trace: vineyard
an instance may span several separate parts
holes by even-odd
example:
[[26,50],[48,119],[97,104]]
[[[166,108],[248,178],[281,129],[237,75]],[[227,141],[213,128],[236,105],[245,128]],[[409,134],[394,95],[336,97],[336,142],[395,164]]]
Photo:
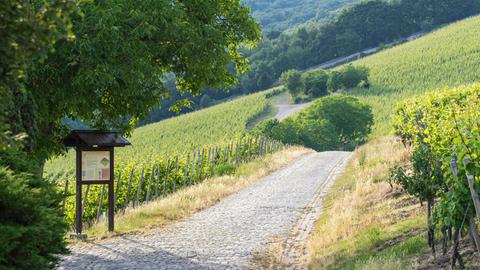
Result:
[[[178,188],[193,184],[213,175],[222,175],[234,171],[237,164],[279,149],[280,144],[259,137],[255,138],[247,136],[246,125],[266,109],[269,103],[268,98],[279,93],[279,88],[239,98],[216,106],[135,129],[129,140],[133,145],[115,151],[116,161],[116,191],[115,195],[116,209],[124,209],[128,206],[136,206],[144,201],[176,191]],[[74,154],[72,149],[67,155],[55,159],[46,164],[46,171],[47,177],[57,182],[68,196],[64,203],[66,217],[69,224],[73,224],[74,216]],[[84,198],[83,203],[84,221],[88,223],[99,219],[105,209],[107,200],[105,187],[93,186],[84,188]]]
[[469,235],[477,249],[480,253],[480,238],[477,231],[476,221],[480,216],[480,201],[478,197],[479,188],[477,184],[480,178],[480,111],[478,110],[480,102],[480,83],[474,85],[434,92],[403,102],[399,107],[395,116],[395,132],[403,141],[407,145],[413,145],[413,155],[409,165],[405,168],[398,166],[392,169],[390,181],[400,185],[405,191],[423,201],[427,202],[427,215],[429,227],[429,242],[433,255],[437,252],[435,248],[435,231],[439,231],[443,234],[442,247],[442,254],[446,254],[449,240],[453,240],[454,251],[452,261],[453,266],[457,261],[462,269],[464,264],[458,251],[459,239],[461,235]]
[[[268,103],[267,95],[272,93],[267,91],[243,97],[202,110],[169,119],[135,129],[128,139],[133,145],[119,150],[115,151],[116,163],[122,167],[128,164],[146,165],[157,159],[162,159],[178,154],[182,155],[199,148],[223,144],[240,137],[246,133],[246,124],[253,119],[267,107]],[[73,175],[74,165],[74,151],[69,151],[68,155],[59,157],[47,163],[45,167],[46,176],[52,179],[63,178],[69,175]]]
[[[264,137],[251,137],[247,136],[224,145],[195,150],[185,156],[177,156],[166,159],[158,158],[150,161],[149,166],[131,163],[121,167],[116,168],[114,201],[116,211],[123,211],[128,207],[137,207],[143,203],[168,194],[200,182],[215,175],[232,174],[239,165],[275,152],[284,148],[283,144]],[[105,214],[107,207],[106,185],[88,185],[82,189],[83,197],[82,207],[83,215],[83,220],[88,226],[96,222]],[[75,180],[68,176],[62,183],[64,187],[64,191],[67,196],[64,202],[64,210],[68,224],[72,225],[75,217]]]
[[453,87],[474,82],[480,79],[480,49],[478,45],[480,41],[480,17],[474,17],[445,27],[421,38],[384,51],[357,61],[353,64],[367,67],[370,71],[369,79],[373,87],[368,90],[356,89],[351,93],[372,106],[375,117],[374,136],[384,135],[392,131],[391,120],[397,102],[411,96],[444,87]]

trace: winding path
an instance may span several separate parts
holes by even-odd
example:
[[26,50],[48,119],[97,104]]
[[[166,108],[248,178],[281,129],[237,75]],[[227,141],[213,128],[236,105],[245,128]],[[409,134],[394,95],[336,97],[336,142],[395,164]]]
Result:
[[286,118],[291,115],[292,115],[301,110],[305,107],[311,104],[311,102],[299,104],[290,104],[288,98],[288,96],[284,95],[273,105],[277,108],[277,114],[276,112],[275,118],[279,120],[280,121]]
[[156,229],[142,235],[132,235],[103,240],[93,243],[84,243],[71,246],[71,254],[62,258],[59,269],[247,269],[250,265],[253,253],[266,248],[267,241],[273,237],[283,234],[288,241],[284,258],[286,265],[294,266],[299,256],[291,247],[301,245],[312,226],[321,209],[321,198],[332,179],[341,171],[351,153],[345,152],[323,152],[309,154],[301,157],[288,166],[266,177],[254,185],[224,199],[214,206],[200,212],[185,220],[161,229]]

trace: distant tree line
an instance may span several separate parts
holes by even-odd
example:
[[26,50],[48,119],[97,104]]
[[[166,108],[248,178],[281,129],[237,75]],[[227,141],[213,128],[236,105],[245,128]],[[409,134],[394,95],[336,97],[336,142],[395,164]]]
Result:
[[365,67],[356,67],[350,64],[335,70],[327,71],[320,69],[307,72],[302,74],[297,70],[293,69],[283,72],[280,78],[280,80],[283,85],[290,93],[294,99],[295,103],[320,97],[340,90],[358,87],[365,88],[369,86],[368,76],[369,70]]

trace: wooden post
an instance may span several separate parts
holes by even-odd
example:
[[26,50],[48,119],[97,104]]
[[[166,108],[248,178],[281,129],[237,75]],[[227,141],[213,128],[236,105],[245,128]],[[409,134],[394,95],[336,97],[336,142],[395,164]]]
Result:
[[144,175],[144,168],[142,168],[141,175],[139,179],[138,186],[137,184],[137,189],[136,204],[134,200],[133,206],[134,208],[139,206],[140,202],[140,196],[142,187],[142,183]]
[[147,203],[150,199],[151,184],[153,179],[153,177],[155,173],[155,163],[152,167],[151,174],[149,179],[149,183],[148,184],[146,197],[145,201],[147,201]]
[[211,155],[211,147],[210,149],[209,147],[208,152],[207,158],[205,166],[206,170],[205,174],[205,178],[208,178],[209,174],[209,166]]
[[[474,176],[467,173],[467,178],[468,184],[473,202],[474,204],[475,210],[477,217],[480,217],[480,200],[478,194],[475,190],[474,185]],[[463,161],[463,163],[465,167],[465,169],[470,162],[471,164],[471,162],[468,158],[464,158]]]
[[87,202],[89,190],[90,190],[90,185],[87,185],[84,197],[83,196],[82,211],[82,215],[83,213],[83,212],[85,208]]
[[126,208],[129,202],[129,197],[131,190],[132,183],[134,172],[135,174],[135,168],[132,168],[129,180],[129,183],[128,183],[126,196],[123,207],[124,210]]
[[167,162],[166,169],[166,173],[163,185],[163,196],[165,196],[166,190],[166,185],[168,181],[169,168],[170,164],[170,159],[168,159]]
[[211,150],[213,150],[212,153],[211,159],[212,157],[211,163],[211,167],[210,176],[213,177],[214,173],[215,161],[216,151],[216,147]]
[[205,156],[204,148],[202,148],[201,157],[200,155],[199,164],[199,169],[197,169],[199,173],[198,180],[201,181],[202,179],[204,160],[204,154]]
[[115,207],[114,194],[115,190],[114,185],[114,148],[112,148],[110,152],[110,179],[108,183],[108,231],[110,232],[114,231],[114,223]]
[[159,183],[161,180],[161,164],[159,163],[157,167],[157,178],[155,186],[155,197],[158,197],[159,187]]
[[176,177],[178,173],[178,155],[176,155],[176,159],[175,172],[173,179],[173,192],[176,192]]
[[196,151],[194,151],[193,156],[192,162],[191,165],[191,169],[189,183],[190,187],[192,184],[192,179],[195,172],[195,167],[196,155]]
[[116,203],[119,187],[120,187],[121,171],[118,174],[117,178],[117,182],[114,195],[114,200]]
[[103,196],[105,189],[106,184],[103,184],[102,187],[100,195],[98,209],[97,208],[96,223],[100,222],[99,221],[99,220],[101,213],[102,204],[103,200]]
[[183,183],[183,187],[184,189],[186,185],[186,181],[188,174],[189,168],[190,158],[190,154],[188,154],[186,163],[185,164],[184,176]]

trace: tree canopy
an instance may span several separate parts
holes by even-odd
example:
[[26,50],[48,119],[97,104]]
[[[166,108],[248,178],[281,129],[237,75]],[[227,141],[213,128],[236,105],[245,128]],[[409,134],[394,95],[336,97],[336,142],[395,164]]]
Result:
[[[47,59],[28,70],[27,92],[22,93],[22,101],[16,107],[29,107],[28,113],[20,120],[30,119],[28,124],[15,125],[18,131],[25,130],[29,136],[32,153],[40,162],[63,149],[57,144],[65,132],[64,118],[80,119],[97,128],[116,128],[126,132],[132,129],[135,122],[158,104],[160,99],[169,93],[161,79],[168,73],[175,74],[178,87],[185,93],[199,94],[204,87],[228,87],[236,82],[237,74],[246,70],[247,64],[240,51],[243,46],[252,47],[261,37],[260,28],[249,12],[238,0],[218,0],[205,2],[183,1],[149,0],[140,2],[131,0],[81,1],[78,14],[71,18],[74,40],[62,39],[56,44],[54,52],[49,53]],[[180,104],[189,104],[181,99]]]

